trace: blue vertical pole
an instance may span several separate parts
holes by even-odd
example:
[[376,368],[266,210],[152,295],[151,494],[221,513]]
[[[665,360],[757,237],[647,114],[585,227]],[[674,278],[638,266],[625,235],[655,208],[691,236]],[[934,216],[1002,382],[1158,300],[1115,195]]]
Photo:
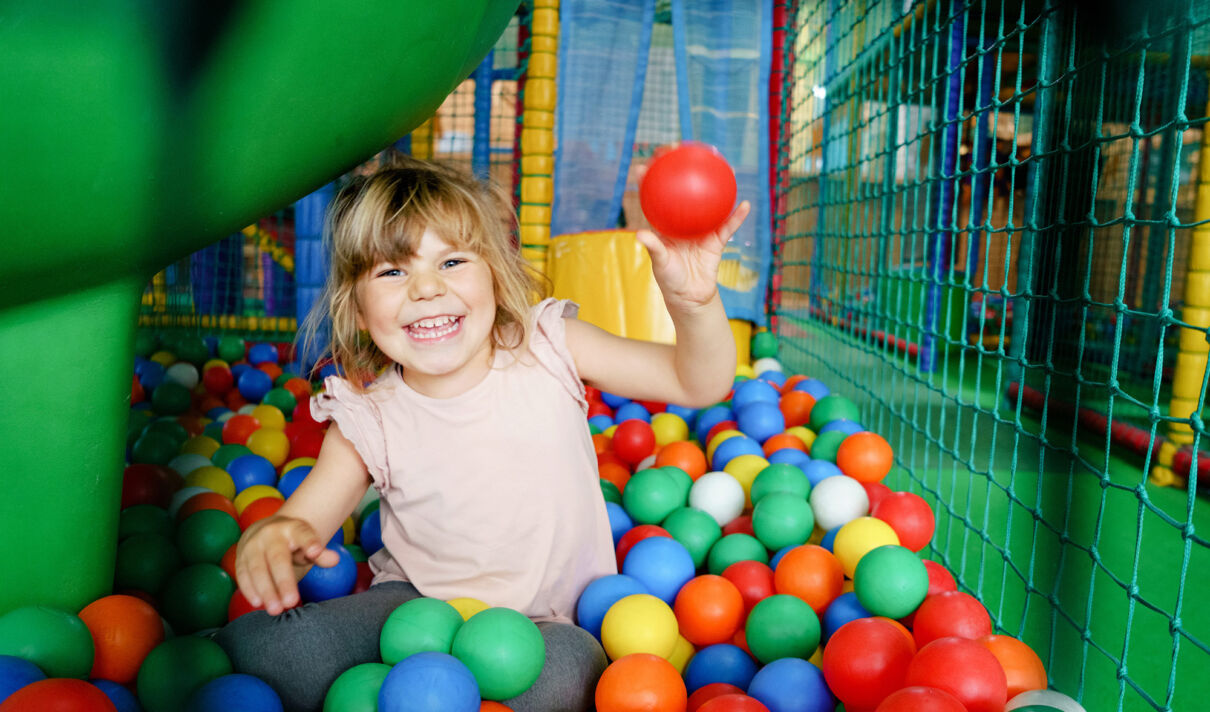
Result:
[[475,81],[474,104],[474,135],[472,149],[472,171],[479,178],[485,180],[490,179],[490,157],[493,57],[495,53],[490,51],[472,74]]
[[[981,60],[979,93],[976,106],[979,110],[974,140],[974,176],[972,182],[972,202],[970,220],[976,227],[970,232],[967,266],[968,278],[973,279],[979,264],[982,234],[981,227],[984,221],[984,212],[987,206],[987,195],[992,176],[987,172],[995,146],[992,136],[993,129],[990,125],[992,94],[997,71],[996,63],[984,55]],[[981,40],[981,50],[985,51],[994,45],[988,40]]]
[[[300,326],[321,294],[329,267],[329,258],[323,246],[323,233],[326,211],[336,192],[335,183],[330,183],[295,202],[295,268],[296,314]],[[297,357],[301,374],[309,374],[321,354],[299,353]],[[328,324],[324,325],[323,333],[319,335],[318,344],[328,343]]]
[[[943,328],[939,319],[943,297],[942,282],[948,281],[951,257],[952,216],[957,184],[957,164],[959,127],[957,122],[962,96],[962,81],[960,68],[965,47],[965,17],[960,13],[951,20],[949,54],[947,65],[948,77],[945,107],[945,126],[941,143],[941,159],[932,242],[928,249],[928,283],[926,297],[925,330],[919,363],[921,371],[928,373],[936,371],[939,329]],[[951,7],[959,6],[956,1]]]

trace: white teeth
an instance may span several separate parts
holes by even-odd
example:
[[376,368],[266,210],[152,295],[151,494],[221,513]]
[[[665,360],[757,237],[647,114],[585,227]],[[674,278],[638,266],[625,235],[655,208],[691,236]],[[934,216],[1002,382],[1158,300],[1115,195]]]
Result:
[[429,318],[416,321],[408,327],[414,338],[425,340],[438,339],[457,330],[458,326],[458,317],[442,316],[441,317]]
[[419,320],[412,325],[423,328],[439,328],[454,321],[453,317],[447,315],[438,317]]

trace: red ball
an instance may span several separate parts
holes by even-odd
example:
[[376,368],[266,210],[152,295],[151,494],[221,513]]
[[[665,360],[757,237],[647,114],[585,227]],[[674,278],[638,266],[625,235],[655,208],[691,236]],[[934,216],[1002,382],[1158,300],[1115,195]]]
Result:
[[887,495],[892,493],[892,490],[886,485],[880,482],[867,483],[863,482],[861,486],[865,489],[869,503],[869,509],[872,513],[877,504]]
[[926,501],[918,495],[910,492],[892,492],[879,499],[878,504],[871,504],[871,514],[891,526],[898,536],[901,544],[914,552],[919,552],[931,541],[935,528],[934,513]]
[[358,593],[366,591],[370,588],[374,575],[367,561],[361,561],[356,563],[357,576],[352,593]]
[[181,487],[181,477],[171,469],[158,465],[143,463],[128,465],[123,472],[120,508],[124,509],[135,504],[151,504],[164,509],[168,508],[174,493]]
[[254,523],[276,513],[284,505],[284,500],[273,497],[262,497],[247,504],[238,516],[238,520],[241,531],[245,530]]
[[609,406],[603,402],[598,400],[599,401],[590,401],[587,414],[588,418],[598,415],[604,415],[612,418],[613,412]]
[[230,600],[228,607],[228,621],[232,621],[245,614],[258,610],[263,610],[263,606],[257,607],[252,606],[240,590],[236,589]]
[[912,686],[934,687],[948,692],[959,700],[968,712],[1002,712],[1007,700],[1007,681],[1005,672],[995,655],[977,641],[964,638],[948,637],[936,640],[921,648],[908,666],[906,684]]
[[914,652],[911,644],[901,632],[887,620],[875,618],[859,618],[845,624],[832,634],[824,648],[822,666],[826,682],[833,693],[844,702],[846,709],[874,708],[888,696],[903,686]]
[[310,409],[310,398],[298,398],[296,394],[296,404],[291,414],[291,422],[295,424],[311,426],[315,428],[322,428],[324,424],[315,420]]
[[252,415],[244,414],[237,414],[228,419],[222,427],[222,437],[224,444],[245,444],[251,434],[261,427],[259,422]]
[[632,467],[654,452],[655,444],[655,437],[651,427],[647,422],[637,419],[630,419],[618,424],[611,441],[612,450],[624,463]]
[[718,434],[726,430],[737,430],[738,426],[737,422],[732,420],[725,420],[719,422],[709,429],[706,436],[705,443],[709,444]]
[[956,698],[947,692],[935,688],[914,686],[904,688],[893,693],[885,699],[877,708],[875,712],[967,712],[965,706]]
[[108,696],[97,687],[82,680],[65,678],[48,678],[25,686],[12,693],[0,705],[0,712],[116,712],[116,708]]
[[680,239],[699,239],[718,230],[731,214],[738,193],[734,172],[718,150],[709,145],[693,142],[684,142],[674,148],[657,152],[639,186],[639,197],[642,210],[653,228],[664,236]]
[[981,603],[971,595],[955,590],[927,596],[916,611],[913,620],[913,634],[919,649],[936,640],[947,637],[958,637],[974,640],[993,633],[989,614]]
[[317,458],[321,449],[325,435],[325,431],[311,427],[302,427],[289,436],[290,447],[288,456],[289,460],[305,457]]
[[932,560],[924,559],[923,562],[927,571],[929,580],[929,584],[927,592],[928,596],[947,591],[957,591],[957,586],[956,581],[951,573],[940,564]]
[[626,556],[632,547],[640,541],[649,537],[658,536],[671,538],[671,534],[658,525],[642,524],[633,527],[623,534],[619,540],[616,549],[617,568],[621,570]]
[[725,536],[732,534],[746,534],[750,536],[755,536],[754,529],[752,523],[752,518],[750,514],[747,514],[738,516],[722,528],[722,535]]
[[234,377],[230,369],[225,366],[217,365],[205,370],[202,377],[202,383],[206,391],[211,394],[217,396],[225,396],[234,386]]
[[699,688],[689,696],[687,705],[686,712],[695,712],[703,705],[710,700],[723,695],[734,694],[743,694],[744,690],[732,684],[720,682],[710,683]]
[[699,712],[769,712],[768,708],[756,699],[743,694],[732,693],[718,696],[708,701],[699,708]]
[[774,576],[773,570],[767,565],[758,561],[748,560],[743,560],[731,564],[723,571],[722,576],[733,583],[739,591],[743,599],[745,615],[758,602],[775,593]]

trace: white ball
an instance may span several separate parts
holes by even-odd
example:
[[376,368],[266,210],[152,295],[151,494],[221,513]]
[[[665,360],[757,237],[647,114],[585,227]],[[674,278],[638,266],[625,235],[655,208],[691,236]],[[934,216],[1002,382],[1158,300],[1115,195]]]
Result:
[[179,384],[192,391],[197,385],[199,381],[199,375],[196,367],[187,362],[177,362],[167,368],[164,376],[165,380],[174,382]]
[[636,472],[654,467],[657,455],[653,454],[648,456],[639,462],[634,471]]
[[768,357],[758,359],[753,363],[752,367],[754,371],[758,376],[763,373],[770,371],[783,372],[782,366],[776,358]]
[[220,423],[225,423],[237,414],[233,411],[228,410],[220,414],[214,419]]
[[187,475],[199,468],[213,465],[212,461],[208,458],[202,455],[195,453],[184,453],[174,457],[167,466],[183,476]]
[[868,513],[869,507],[868,495],[860,482],[846,475],[833,475],[822,480],[812,489],[809,497],[811,506],[815,516],[817,526],[824,531],[830,531]]
[[247,403],[239,408],[238,413],[239,414],[251,415],[257,406],[259,404]]
[[169,508],[169,513],[174,520],[179,510],[188,499],[195,495],[212,491],[204,487],[196,486],[188,486],[182,488],[175,493],[170,501]]
[[1053,690],[1029,690],[1019,694],[1011,699],[1005,707],[1005,712],[1032,705],[1040,705],[1052,707],[1063,712],[1086,712],[1084,707],[1068,696]]
[[701,510],[711,515],[721,527],[728,524],[742,513],[745,503],[745,494],[742,486],[738,480],[728,473],[719,471],[704,474],[696,480],[690,488],[688,502],[690,507]]

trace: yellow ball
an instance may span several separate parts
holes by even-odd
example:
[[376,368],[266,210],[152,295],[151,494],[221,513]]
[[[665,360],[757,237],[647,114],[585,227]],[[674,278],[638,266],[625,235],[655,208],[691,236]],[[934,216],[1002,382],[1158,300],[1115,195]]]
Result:
[[786,429],[786,433],[793,435],[801,440],[809,452],[816,436],[815,432],[803,426],[794,426]]
[[230,368],[229,363],[222,359],[214,358],[205,362],[200,372],[203,374],[211,368],[218,366],[226,368]]
[[167,367],[178,361],[174,354],[168,351],[161,350],[154,353],[150,356],[150,360],[158,363],[165,367]]
[[752,379],[758,376],[750,364],[738,364],[736,371],[736,376],[748,379]]
[[356,531],[355,522],[351,516],[342,524],[343,536],[343,541],[345,546],[353,544],[355,540]]
[[196,486],[205,488],[218,493],[229,499],[235,497],[235,486],[232,478],[226,471],[216,466],[211,465],[197,468],[184,477],[184,486]]
[[679,635],[677,619],[671,608],[661,598],[648,594],[634,594],[620,599],[609,608],[604,617],[601,629],[601,639],[606,652],[612,661],[627,655],[637,653],[649,653],[668,659],[675,648]]
[[487,603],[477,599],[468,597],[461,597],[450,599],[446,602],[455,608],[465,621],[477,613],[490,607]]
[[290,445],[289,439],[282,430],[262,427],[249,435],[245,444],[252,452],[265,458],[276,468],[280,467],[285,461],[289,453]]
[[865,516],[854,519],[843,525],[837,533],[833,545],[833,552],[840,563],[847,577],[852,578],[859,561],[865,554],[875,548],[886,545],[899,545],[899,538],[889,524],[874,517]]
[[607,437],[612,438],[617,428],[617,424],[614,424],[605,429],[603,432]]
[[284,464],[281,469],[281,473],[283,476],[295,467],[306,466],[314,466],[316,459],[311,457],[298,457],[300,458],[295,458]]
[[686,440],[689,436],[689,429],[687,424],[679,415],[664,412],[653,414],[651,421],[651,426],[658,446],[663,446],[672,442]]
[[746,506],[752,506],[751,499],[751,487],[758,474],[770,464],[765,458],[751,454],[743,454],[731,459],[724,468],[724,471],[731,475],[740,483],[743,488],[745,495]]
[[695,652],[694,646],[685,638],[678,634],[676,643],[672,651],[667,659],[678,671],[683,674],[685,668]]
[[181,453],[196,454],[209,459],[220,446],[220,443],[211,437],[203,435],[198,435],[192,437],[182,445]]
[[281,492],[274,487],[267,485],[251,485],[240,492],[234,499],[234,506],[238,515],[242,515],[245,508],[253,502],[260,499],[268,497],[283,500],[285,499]]
[[261,424],[262,428],[267,428],[277,430],[284,430],[286,423],[286,419],[281,410],[274,406],[269,404],[258,404],[252,410],[251,415]]
[[706,452],[707,462],[712,462],[714,453],[721,443],[731,438],[744,435],[741,431],[733,429],[728,429],[719,432],[708,442]]

